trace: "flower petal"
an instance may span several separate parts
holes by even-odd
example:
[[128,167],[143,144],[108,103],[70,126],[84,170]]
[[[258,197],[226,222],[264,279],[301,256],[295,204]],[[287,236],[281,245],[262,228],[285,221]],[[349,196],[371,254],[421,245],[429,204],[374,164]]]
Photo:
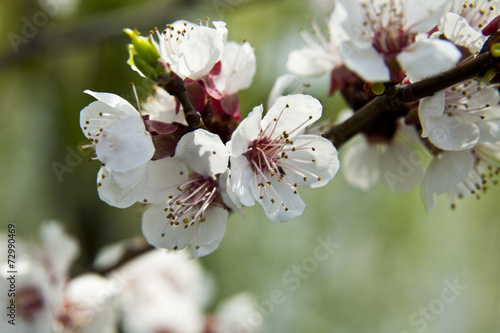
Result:
[[262,105],[260,105],[255,107],[241,123],[240,123],[232,134],[232,138],[227,144],[232,156],[241,155],[247,151],[249,146],[261,131],[261,125],[263,109]]
[[198,129],[184,135],[178,143],[176,149],[175,158],[183,162],[199,174],[205,176],[209,176],[222,173],[228,168],[229,156],[229,151],[218,135],[202,129]]
[[248,88],[252,81],[256,71],[256,59],[254,51],[249,42],[239,43],[232,41],[227,43],[226,43],[220,60],[222,65],[220,74],[214,78],[214,82],[218,90],[225,96],[234,94],[240,90]]
[[94,92],[90,90],[85,90],[84,92],[94,97],[99,101],[116,110],[114,113],[116,115],[135,115],[139,112],[127,101],[121,97],[115,94],[109,93],[98,92]]
[[367,43],[357,43],[349,40],[340,42],[340,53],[344,62],[345,66],[368,82],[385,82],[390,80],[390,72],[384,61],[384,56],[373,48],[371,44]]
[[115,171],[124,172],[132,169],[150,160],[154,153],[154,147],[150,133],[146,131],[141,117],[138,114],[133,116],[128,116],[118,119],[110,124],[105,128],[96,145],[96,154],[100,161],[104,163],[106,167]]
[[279,161],[286,173],[284,178],[292,184],[296,183],[300,186],[305,186],[313,188],[324,186],[335,176],[339,168],[339,163],[337,151],[331,141],[316,135],[300,135],[294,139],[293,147],[297,147],[295,151],[290,151],[287,153],[288,157]]
[[148,179],[147,184],[143,190],[140,199],[145,202],[152,203],[165,203],[170,195],[177,195],[179,192],[177,188],[188,180],[188,170],[185,164],[172,157],[168,157],[155,161],[151,161],[147,163],[148,173]]
[[182,223],[178,225],[169,223],[171,222],[166,218],[167,214],[164,210],[166,206],[157,204],[152,204],[144,213],[142,219],[142,231],[148,243],[158,248],[164,248],[172,250],[182,249],[189,243],[192,241],[196,231],[196,224],[185,229],[185,224]]
[[407,192],[412,190],[416,185],[420,183],[424,174],[424,165],[420,156],[408,145],[397,142],[388,146],[381,159],[381,178],[390,190],[400,192]]
[[240,200],[242,205],[247,206],[253,206],[255,203],[255,199],[252,192],[251,188],[255,185],[254,174],[250,163],[246,157],[241,155],[235,157],[231,156],[230,160],[231,166],[231,173],[229,181],[229,190]]
[[311,124],[321,117],[323,107],[319,101],[311,96],[307,95],[298,94],[294,95],[288,95],[277,98],[274,104],[264,117],[262,120],[262,128],[272,139],[281,136],[286,132],[290,139],[298,135],[304,130],[306,126]]
[[228,210],[220,207],[212,206],[205,211],[205,222],[199,223],[193,242],[194,245],[191,251],[195,257],[201,257],[212,253],[219,245],[224,235],[226,228],[226,223],[228,215]]
[[354,143],[346,147],[341,161],[342,165],[342,172],[344,177],[348,183],[365,191],[367,190],[377,183],[380,173],[380,163],[381,155],[374,146],[369,145],[364,141],[360,142]]
[[129,207],[139,200],[143,191],[146,186],[148,177],[147,164],[144,164],[125,172],[121,172],[113,171],[103,166],[99,171],[97,176],[98,188],[98,193],[101,200],[114,207],[123,208]]
[[432,96],[423,98],[420,101],[418,110],[420,122],[422,126],[422,137],[425,138],[429,136],[432,130],[438,126],[442,121],[443,114],[445,109],[446,100],[445,99],[445,91],[439,91]]
[[448,41],[435,39],[420,39],[409,46],[402,52],[397,55],[397,60],[412,82],[418,81],[426,77],[440,73],[455,66],[460,59],[462,55],[458,48]]
[[255,193],[255,187],[251,187],[254,192],[254,196],[263,207],[268,217],[275,222],[285,222],[290,220],[295,217],[302,215],[306,206],[295,189],[285,184],[273,177],[270,181],[271,184],[264,184],[264,186],[259,188],[262,193]]

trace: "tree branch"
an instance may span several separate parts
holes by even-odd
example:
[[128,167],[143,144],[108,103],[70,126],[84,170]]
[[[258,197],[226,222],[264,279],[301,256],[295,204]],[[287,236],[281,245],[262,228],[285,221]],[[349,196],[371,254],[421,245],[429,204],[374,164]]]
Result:
[[386,111],[400,108],[405,104],[415,102],[425,97],[431,96],[437,92],[452,86],[458,83],[474,78],[490,69],[498,70],[498,62],[497,58],[493,57],[488,50],[473,59],[461,65],[435,76],[427,78],[413,84],[401,85],[389,88],[386,93],[375,98],[369,103],[355,112],[354,115],[342,123],[335,126],[325,133],[325,137],[332,141],[334,145],[338,148],[355,135],[362,132],[375,120]]

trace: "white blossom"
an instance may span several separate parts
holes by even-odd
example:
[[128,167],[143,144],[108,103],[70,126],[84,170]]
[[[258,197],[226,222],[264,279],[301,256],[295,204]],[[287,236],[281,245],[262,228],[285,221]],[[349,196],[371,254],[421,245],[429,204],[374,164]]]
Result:
[[330,141],[319,136],[303,134],[304,128],[320,118],[323,106],[316,99],[306,95],[290,95],[278,98],[266,115],[262,119],[263,107],[258,106],[242,121],[233,134],[231,139],[227,144],[231,153],[231,159],[230,190],[237,196],[243,205],[251,206],[257,201],[262,204],[267,214],[273,221],[282,222],[302,214],[305,206],[297,191],[296,186],[318,187],[323,186],[335,176],[339,166],[336,149]]
[[209,72],[220,59],[227,39],[227,29],[224,22],[220,21],[216,21],[212,22],[215,28],[180,20],[170,24],[162,33],[156,31],[157,42],[152,38],[154,44],[157,48],[161,56],[161,60],[176,74],[183,79],[189,78],[196,81]]
[[[143,216],[142,230],[149,243],[155,246],[174,250],[181,249],[190,243],[194,255],[203,256],[212,252],[217,248],[224,234],[228,211],[220,196],[219,175],[228,169],[229,152],[218,136],[201,129],[185,134],[178,143],[174,157],[153,161],[148,164],[150,179],[147,187],[144,192],[144,201],[151,204]],[[190,173],[187,164],[194,172]]]
[[341,161],[343,175],[347,182],[352,185],[366,191],[376,184],[378,181],[382,181],[387,187],[393,191],[402,192],[407,192],[411,190],[420,183],[424,174],[424,164],[416,148],[418,145],[418,136],[413,128],[398,122],[398,128],[392,139],[379,142],[371,142],[365,138],[346,146]]
[[406,73],[411,80],[417,80],[441,72],[454,66],[462,55],[453,44],[443,40],[435,39],[427,39],[427,33],[439,23],[439,18],[452,6],[448,0],[382,0],[378,1],[352,0],[339,0],[333,14],[341,28],[338,33],[348,35],[340,43],[340,53],[346,66],[367,81],[401,81]]
[[137,201],[139,195],[142,191],[147,177],[145,164],[151,159],[155,150],[150,133],[146,129],[140,113],[129,103],[119,96],[108,93],[98,93],[88,90],[84,91],[97,99],[82,110],[80,114],[80,125],[83,132],[90,141],[90,145],[86,146],[95,149],[96,156],[103,164],[98,174],[97,180],[99,196],[104,201],[113,206],[122,208],[130,206]]
[[[500,99],[497,85],[489,85],[473,79],[456,85],[421,100],[419,106],[419,116],[422,127],[422,137],[427,138],[437,147],[444,150],[464,150],[473,148],[480,139],[481,127],[485,127],[485,135],[491,132],[487,130],[488,126],[498,126],[498,120],[500,116],[500,110],[498,106]],[[490,138],[495,141],[499,139]]]
[[234,94],[241,90],[248,88],[251,84],[256,71],[256,59],[254,50],[248,42],[239,43],[232,41],[228,41],[225,46],[220,60],[221,64],[220,73],[214,77],[214,83],[216,88],[224,98],[225,97]]

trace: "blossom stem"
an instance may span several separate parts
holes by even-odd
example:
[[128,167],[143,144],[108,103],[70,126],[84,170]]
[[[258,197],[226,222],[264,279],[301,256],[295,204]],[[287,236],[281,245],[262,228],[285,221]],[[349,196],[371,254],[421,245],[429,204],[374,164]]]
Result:
[[189,99],[183,80],[178,76],[172,73],[166,77],[162,77],[158,79],[158,84],[162,87],[171,95],[176,97],[183,108],[184,112],[185,118],[189,126],[194,129],[199,128],[204,128],[200,112],[194,109]]
[[427,78],[415,83],[390,87],[386,90],[385,94],[378,96],[354,113],[349,119],[333,127],[325,133],[325,137],[332,141],[334,145],[338,148],[354,136],[366,129],[383,114],[390,110],[395,110],[400,108],[405,104],[415,102],[425,97],[431,96],[437,92],[461,82],[478,76],[490,69],[498,72],[500,63],[497,58],[493,57],[490,51],[486,51],[473,59],[445,72],[435,76]]

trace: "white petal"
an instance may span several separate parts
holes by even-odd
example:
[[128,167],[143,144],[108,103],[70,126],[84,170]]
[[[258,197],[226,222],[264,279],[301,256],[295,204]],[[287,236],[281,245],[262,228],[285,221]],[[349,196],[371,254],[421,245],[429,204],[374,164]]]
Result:
[[274,83],[268,98],[266,106],[267,106],[267,109],[270,109],[278,97],[284,95],[284,91],[297,79],[297,75],[287,74],[283,74],[276,79]]
[[435,39],[431,40],[425,39],[420,39],[406,48],[405,50],[397,55],[397,60],[410,79],[415,82],[429,76],[438,74],[455,66],[462,55],[458,48],[451,43],[447,41]]
[[185,164],[172,157],[168,157],[155,161],[151,161],[147,163],[148,173],[148,180],[147,185],[144,189],[140,199],[146,199],[145,201],[149,203],[166,203],[169,195],[176,195],[180,192],[176,188],[185,183],[188,179],[188,170]]
[[431,142],[439,148],[445,150],[459,150],[470,149],[478,142],[480,133],[478,126],[470,121],[466,118],[458,115],[450,116],[444,113],[446,100],[444,90],[430,97],[425,98],[420,101],[419,110],[419,117],[423,128],[422,137],[428,137]]
[[369,145],[364,141],[352,144],[346,147],[341,161],[342,165],[342,173],[347,182],[352,185],[366,191],[367,190],[377,183],[380,173],[380,165],[381,153],[377,151],[376,147]]
[[334,69],[337,64],[341,63],[341,59],[330,53],[318,45],[318,48],[304,48],[292,51],[287,58],[286,67],[289,72],[301,76],[315,76],[324,74]]
[[480,132],[480,142],[485,143],[483,142],[490,143],[496,143],[500,141],[500,120],[495,120],[491,121],[479,122],[476,124],[479,128]]
[[[274,177],[271,180],[271,185],[265,184],[262,193],[254,192],[254,195],[258,201],[263,207],[268,217],[275,222],[285,222],[290,220],[295,217],[302,215],[306,206],[294,188],[282,183]],[[262,195],[263,199],[260,199],[260,195]]]
[[142,118],[138,114],[134,116],[127,116],[119,119],[108,125],[102,133],[96,145],[96,154],[100,161],[104,163],[106,167],[115,171],[124,172],[132,169],[150,160],[153,155],[155,150],[152,141],[150,133],[146,131]]
[[357,44],[352,41],[342,41],[340,48],[340,53],[345,65],[351,70],[357,74],[366,81],[371,82],[384,82],[390,80],[390,73],[384,61],[383,55],[374,49],[370,43],[359,43]]
[[[66,280],[71,266],[78,255],[80,251],[79,245],[75,238],[69,236],[60,223],[53,221],[45,222],[40,226],[39,231],[45,258],[49,261],[50,268],[50,272],[45,272],[50,274],[52,281],[62,286]],[[49,267],[45,267],[46,271]]]
[[202,129],[198,129],[184,135],[178,143],[174,157],[186,164],[200,175],[207,176],[223,173],[228,167],[229,155],[229,151],[218,135]]
[[405,6],[404,11],[406,22],[406,26],[415,32],[426,33],[436,26],[441,16],[451,8],[452,1],[448,0],[411,0],[403,2]]
[[115,94],[109,93],[94,92],[90,90],[85,90],[84,92],[92,96],[101,102],[107,105],[112,108],[118,110],[115,112],[119,112],[119,115],[136,115],[138,112],[128,101],[119,96]]
[[250,164],[250,163],[246,157],[242,155],[230,158],[231,169],[231,173],[229,181],[230,187],[230,191],[240,200],[242,205],[247,206],[253,206],[255,203],[255,199],[252,192],[251,187],[255,186],[254,173]]
[[149,119],[152,120],[163,121],[161,122],[170,123],[177,122],[182,124],[187,125],[182,107],[177,111],[177,102],[175,97],[167,93],[164,89],[160,88],[155,88],[155,95],[148,97],[146,101],[142,106],[142,111],[149,115]]
[[242,207],[242,204],[240,200],[233,191],[231,185],[230,169],[220,175],[219,181],[220,193],[224,203],[227,206],[232,210],[238,213],[243,216],[244,214]]
[[213,80],[218,90],[225,96],[234,94],[240,90],[248,88],[251,84],[256,71],[256,59],[254,51],[249,42],[239,43],[232,41],[226,44],[221,57],[221,73]]
[[428,138],[438,148],[451,151],[472,149],[476,144],[480,137],[480,132],[479,128],[476,124],[465,122],[459,116],[451,117],[444,114],[442,124],[434,128],[431,132]]
[[262,129],[266,131],[266,134],[273,138],[279,137],[285,132],[289,135],[290,139],[298,135],[304,130],[306,126],[311,124],[320,118],[322,113],[322,105],[318,100],[308,95],[297,94],[279,97],[271,108],[264,117],[262,121]]
[[188,78],[195,80],[200,79],[203,75],[207,74],[220,59],[224,46],[225,40],[219,30],[202,26],[197,26],[188,32],[188,36],[181,41],[178,46],[177,54],[168,55],[166,59],[170,65],[173,72],[183,79]]
[[231,151],[231,155],[236,156],[247,152],[248,148],[252,141],[256,139],[261,130],[261,125],[263,109],[262,105],[255,107],[241,123],[240,123],[232,134],[232,138],[227,144]]
[[[296,183],[299,186],[305,186],[315,188],[326,185],[336,174],[339,168],[339,163],[337,151],[333,144],[327,139],[314,135],[300,135],[294,139],[293,147],[301,147],[293,151],[287,152],[288,158],[280,160],[280,164],[286,172],[285,179],[292,184]],[[287,168],[283,165],[289,165],[290,169]]]
[[437,127],[441,124],[446,102],[445,97],[445,91],[441,91],[436,93],[432,96],[421,99],[418,110],[420,122],[422,126],[422,137],[424,138],[428,137],[433,129]]
[[99,171],[97,176],[98,188],[98,193],[101,200],[112,206],[120,208],[125,208],[130,206],[136,202],[141,198],[142,193],[146,186],[148,177],[147,166],[148,165],[144,164],[125,172],[121,172],[113,171],[103,166]]
[[474,54],[480,51],[484,42],[487,38],[470,26],[465,18],[455,13],[446,13],[442,20],[442,22],[439,26],[439,30],[443,32],[447,39],[454,43],[454,44],[466,47]]
[[459,151],[457,152],[444,152],[440,157],[435,159],[428,168],[425,178],[427,178],[433,193],[440,194],[448,191],[466,178],[473,166],[473,155],[468,151]]
[[195,235],[191,252],[196,257],[201,257],[212,253],[219,245],[224,235],[226,228],[226,222],[228,215],[227,209],[213,206],[208,208],[205,213],[206,222],[200,223]]
[[175,249],[181,249],[191,242],[196,231],[196,224],[185,229],[183,222],[179,225],[171,225],[169,220],[166,218],[167,214],[164,210],[165,206],[163,205],[153,204],[144,213],[142,219],[142,231],[148,243],[158,248],[164,248],[172,250]]
[[387,148],[381,159],[381,179],[391,190],[399,192],[407,192],[413,189],[416,185],[420,183],[424,174],[424,165],[422,159],[412,148],[405,144],[399,143],[394,143]]

